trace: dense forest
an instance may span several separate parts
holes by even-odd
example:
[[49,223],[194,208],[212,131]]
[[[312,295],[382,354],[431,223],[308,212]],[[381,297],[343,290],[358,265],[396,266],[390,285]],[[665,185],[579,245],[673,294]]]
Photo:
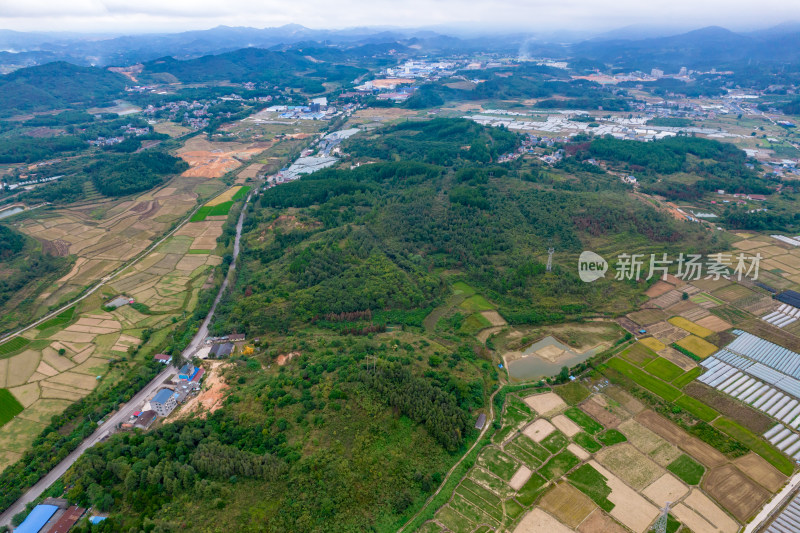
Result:
[[107,104],[123,95],[126,77],[98,67],[82,67],[64,62],[52,62],[44,65],[20,69],[0,77],[0,89],[3,93],[3,97],[0,101],[0,116],[8,116],[15,113],[56,109],[80,103],[86,106]]
[[107,157],[87,167],[86,172],[97,189],[106,196],[122,196],[150,189],[160,184],[170,175],[180,173],[188,169],[188,164],[181,159],[162,152],[150,150],[142,152],[115,158]]

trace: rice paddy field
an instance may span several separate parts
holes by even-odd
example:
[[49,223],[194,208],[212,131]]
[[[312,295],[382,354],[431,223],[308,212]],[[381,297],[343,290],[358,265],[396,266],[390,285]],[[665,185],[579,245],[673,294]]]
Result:
[[15,224],[17,229],[38,240],[54,253],[76,257],[71,270],[40,293],[36,299],[36,311],[29,318],[42,314],[50,307],[72,299],[86,287],[114,271],[138,255],[180,220],[197,205],[198,198],[207,198],[219,192],[224,186],[220,181],[177,176],[161,187],[133,197],[118,199],[99,198],[91,202],[35,212],[36,216],[24,218]]
[[[215,240],[221,233],[221,222],[188,222],[179,231],[96,293],[66,311],[0,346],[0,470],[17,460],[54,415],[61,413],[69,405],[100,387],[110,386],[124,370],[152,356],[146,345],[133,360],[129,354],[130,348],[142,345],[143,330],[148,329],[154,339],[160,338],[173,327],[173,319],[193,310],[199,293],[215,267],[222,262],[221,256],[210,253],[216,245]],[[119,293],[135,299],[135,305],[124,305],[110,311],[103,305]],[[192,253],[192,246],[202,246],[213,239],[203,254]]]

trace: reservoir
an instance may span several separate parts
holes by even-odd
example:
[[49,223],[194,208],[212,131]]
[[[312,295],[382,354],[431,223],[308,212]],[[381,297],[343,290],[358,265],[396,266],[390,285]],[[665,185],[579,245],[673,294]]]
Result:
[[552,336],[547,336],[533,344],[523,351],[521,358],[507,362],[507,369],[512,382],[535,380],[557,375],[564,366],[571,367],[584,361],[598,352],[601,347],[595,347],[581,353],[575,351]]

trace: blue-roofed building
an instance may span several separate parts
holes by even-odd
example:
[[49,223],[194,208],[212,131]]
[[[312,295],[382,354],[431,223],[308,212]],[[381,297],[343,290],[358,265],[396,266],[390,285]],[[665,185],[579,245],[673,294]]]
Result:
[[89,521],[93,524],[97,524],[101,522],[107,518],[108,517],[97,516],[93,516],[89,518]]
[[47,523],[59,509],[56,505],[37,505],[28,515],[26,518],[14,531],[18,533],[38,533]]
[[177,405],[177,400],[179,393],[169,389],[164,388],[159,391],[150,403],[153,410],[160,416],[164,417],[168,416]]

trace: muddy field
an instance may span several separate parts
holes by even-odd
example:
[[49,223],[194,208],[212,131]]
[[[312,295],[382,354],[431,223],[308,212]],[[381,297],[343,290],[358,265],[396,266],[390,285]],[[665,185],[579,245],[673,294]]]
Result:
[[636,418],[637,421],[667,441],[682,449],[688,454],[709,468],[720,466],[728,462],[725,456],[715,449],[696,438],[689,435],[677,426],[671,422],[651,411],[647,410],[639,414]]

